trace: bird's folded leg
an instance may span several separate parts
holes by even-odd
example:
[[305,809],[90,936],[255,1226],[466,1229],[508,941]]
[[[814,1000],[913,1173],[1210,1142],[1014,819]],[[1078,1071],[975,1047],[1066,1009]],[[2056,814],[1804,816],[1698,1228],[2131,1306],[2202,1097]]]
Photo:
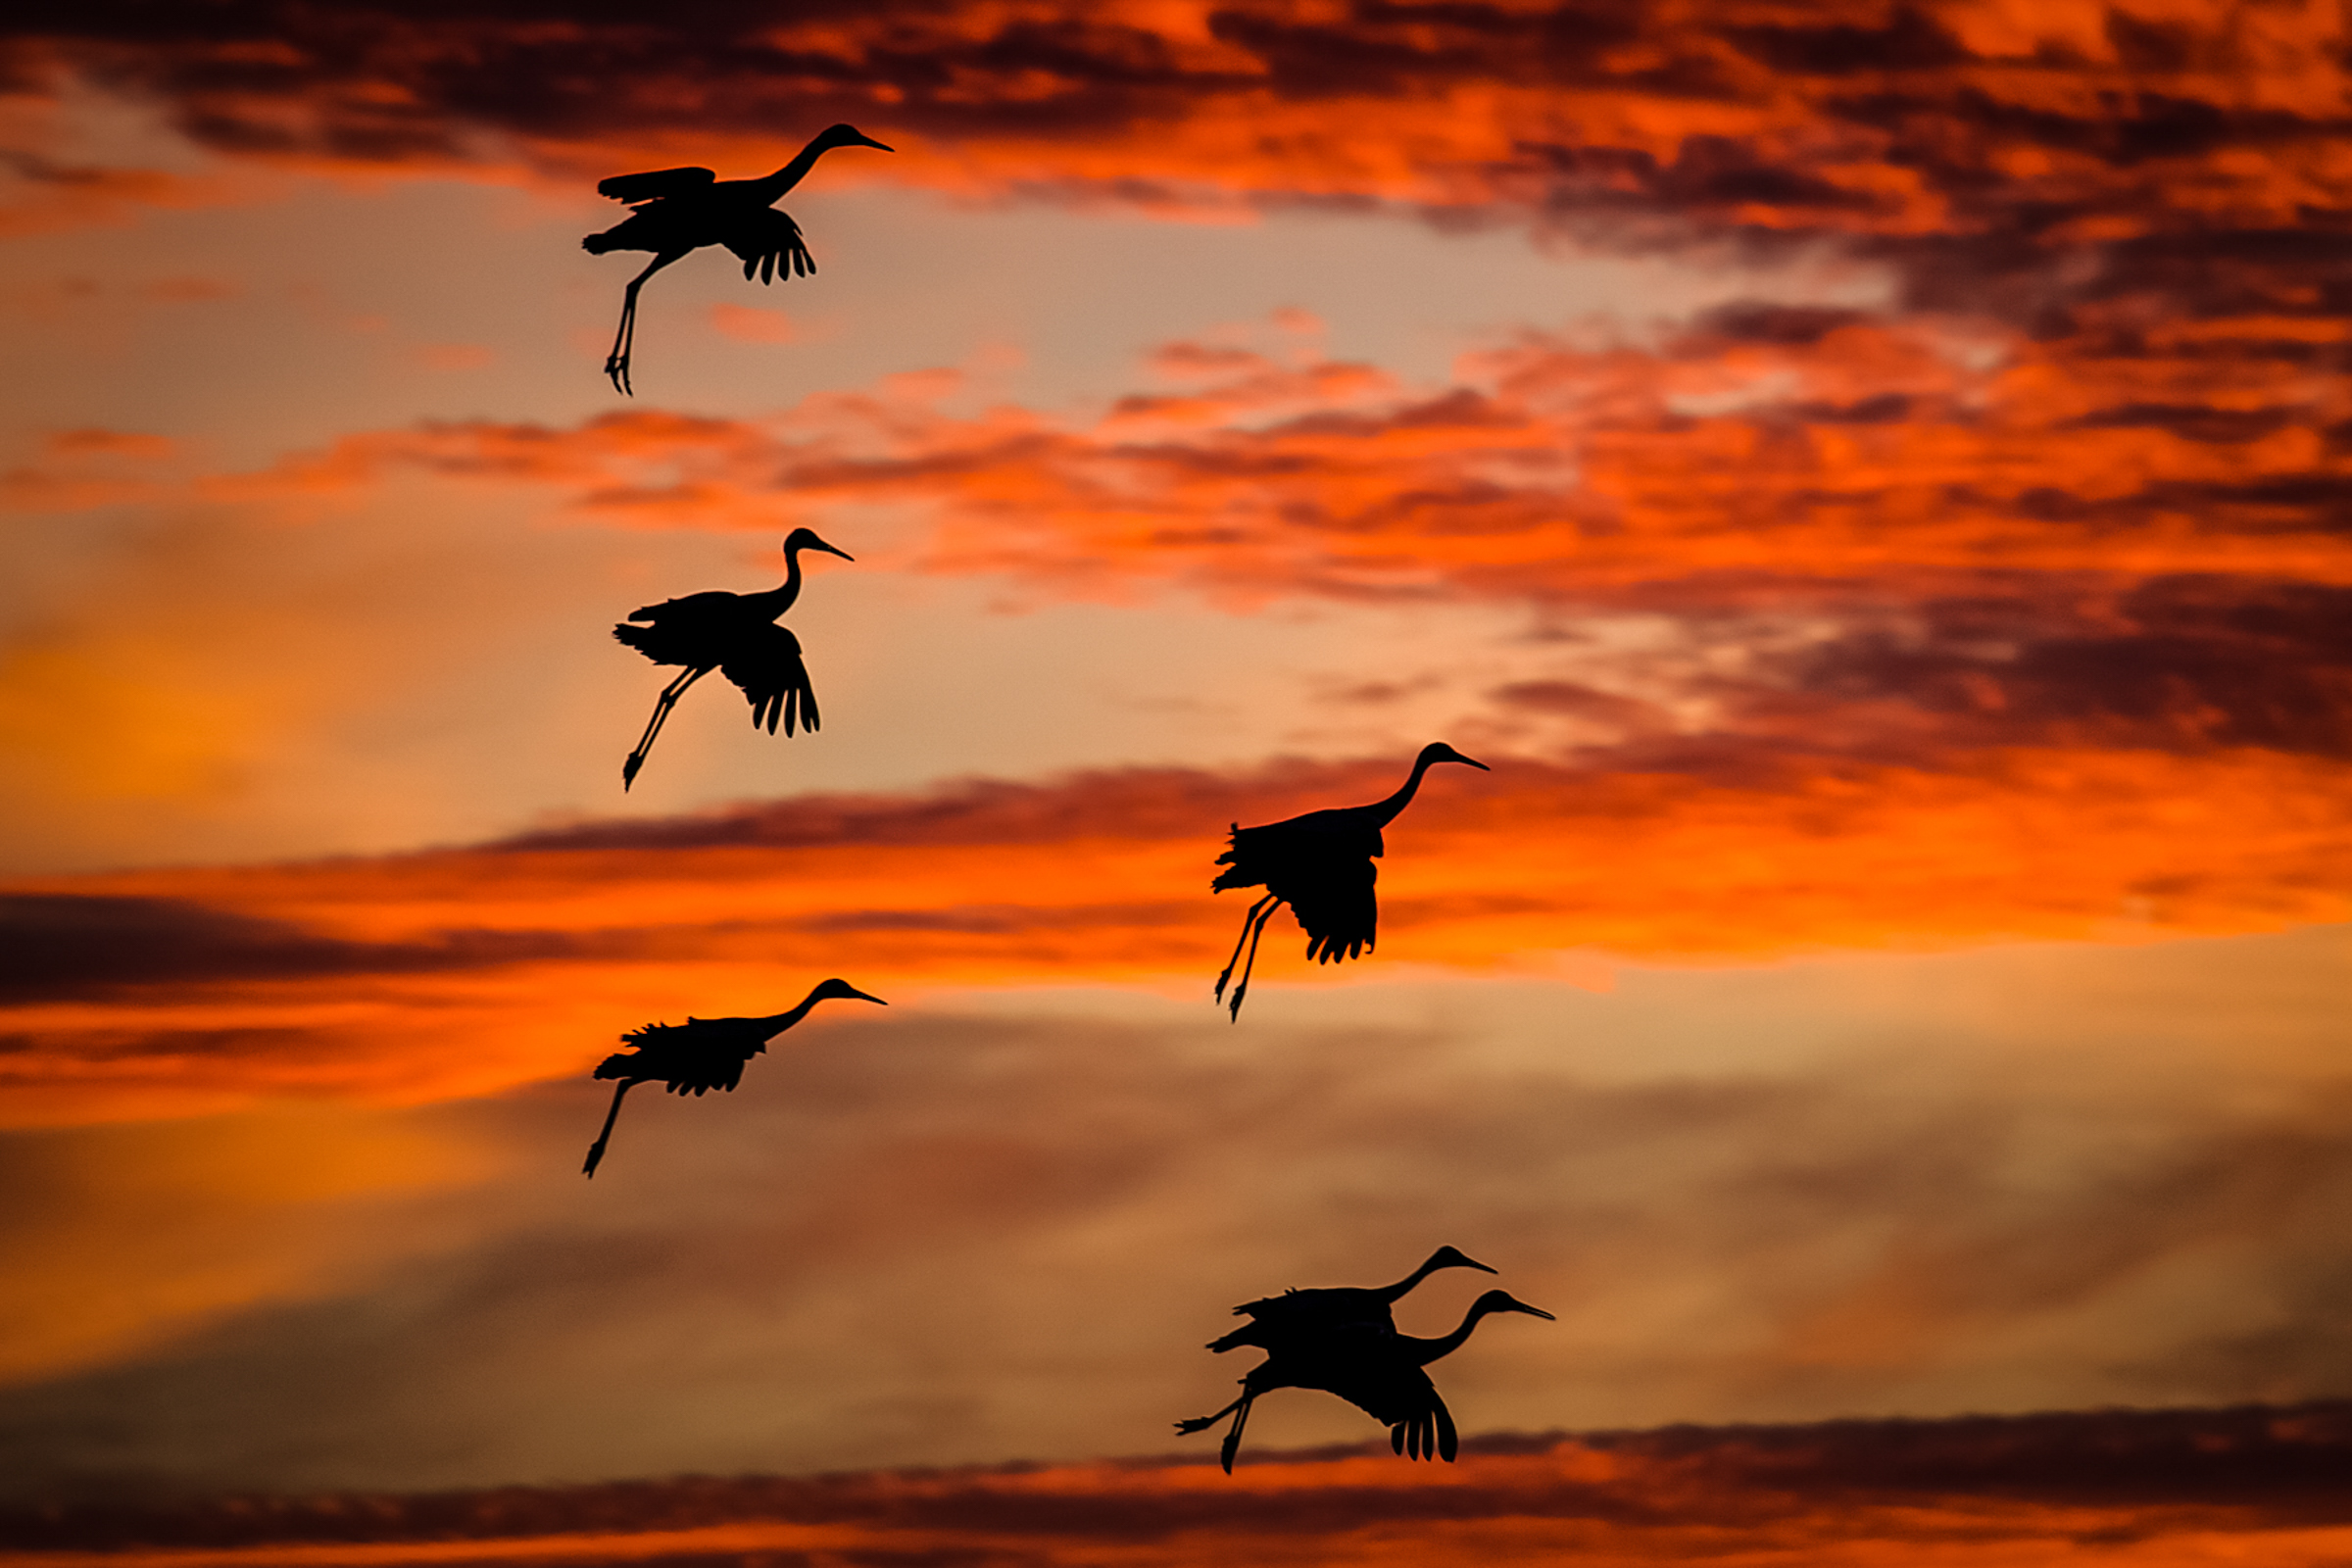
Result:
[[1207,1429],[1245,1404],[1250,1396],[1246,1394],[1210,1415],[1176,1422],[1176,1431],[1181,1435],[1189,1435]]
[[592,1178],[604,1155],[623,1100],[628,1090],[641,1080],[629,1079],[621,1082],[617,1087],[607,1116],[599,1135],[588,1152],[583,1169],[585,1175]]
[[1232,1021],[1238,1022],[1238,1018],[1253,969],[1255,954],[1265,925],[1279,908],[1283,901],[1275,896],[1257,917],[1250,933],[1248,953],[1243,969],[1242,980],[1233,993],[1230,1004]]
[[665,687],[658,699],[656,708],[638,744],[623,763],[624,793],[633,783],[669,712],[686,690],[707,671],[707,667],[691,669]]
[[1252,1403],[1253,1396],[1246,1393],[1241,1400],[1232,1428],[1221,1446],[1220,1460],[1224,1473],[1231,1474],[1243,1434]]
[[1269,893],[1253,904],[1246,913],[1244,923],[1234,951],[1217,979],[1214,989],[1215,1000],[1223,1002],[1225,989],[1242,955],[1243,946],[1247,942],[1251,924],[1267,901],[1278,896]]

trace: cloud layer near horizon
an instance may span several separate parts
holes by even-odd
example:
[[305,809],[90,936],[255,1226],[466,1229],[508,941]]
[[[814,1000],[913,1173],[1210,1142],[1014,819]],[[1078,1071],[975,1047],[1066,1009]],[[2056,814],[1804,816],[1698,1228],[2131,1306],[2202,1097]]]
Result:
[[[1143,768],[1041,784],[973,784],[908,797],[818,797],[672,821],[590,823],[474,849],[268,866],[170,869],[20,884],[9,900],[4,1026],[16,1116],[33,1121],[190,1113],[290,1092],[406,1102],[478,1094],[582,1069],[645,1015],[772,1013],[832,972],[867,988],[1127,983],[1205,989],[1242,908],[1202,892],[1225,822],[1276,819],[1333,802],[1377,799],[1396,784],[1393,762],[1279,766],[1245,776]],[[1639,959],[1752,960],[1841,950],[1928,951],[2013,940],[2131,940],[2272,930],[2345,918],[2352,847],[2336,807],[2348,785],[2341,762],[2262,752],[2011,750],[1933,769],[1790,760],[1768,769],[1591,770],[1507,759],[1492,776],[1446,769],[1391,834],[1378,955],[1315,978],[1352,978],[1400,961],[1489,973],[1535,972],[1575,949]],[[1266,951],[1260,988],[1299,979],[1294,933]]]
[[11,1533],[59,1568],[99,1561],[134,1568],[196,1568],[219,1561],[284,1565],[446,1561],[469,1544],[520,1562],[969,1561],[1040,1567],[1073,1563],[1486,1563],[1574,1557],[1616,1564],[1729,1559],[1742,1564],[2077,1563],[2134,1568],[2254,1556],[2278,1568],[2336,1562],[2352,1535],[2336,1478],[2347,1449],[2343,1405],[2096,1414],[1467,1440],[1459,1467],[1430,1472],[1361,1448],[1260,1455],[1235,1476],[1171,1461],[781,1479],[693,1479],[585,1488],[78,1509],[14,1524]]
[[[1260,1000],[1237,1029],[1204,1001],[1077,989],[895,997],[889,1009],[841,1004],[788,1036],[726,1097],[633,1097],[595,1180],[578,1169],[610,1095],[584,1073],[498,1096],[382,1108],[285,1095],[235,1114],[0,1134],[0,1168],[29,1202],[0,1243],[11,1279],[0,1379],[0,1495],[120,1495],[145,1478],[181,1492],[398,1488],[1168,1452],[1170,1421],[1222,1404],[1248,1357],[1202,1351],[1237,1302],[1288,1286],[1394,1280],[1443,1240],[1559,1319],[1497,1318],[1442,1366],[1440,1381],[1464,1430],[2322,1397],[2343,1387],[2352,1352],[2338,1307],[2349,1263],[2338,1218],[2352,1180],[2338,1017],[2350,952],[2339,929],[2133,950],[2061,946],[1692,972],[1628,967],[1607,995],[1545,983],[1393,983]],[[1374,1435],[1338,1401],[1306,1395],[1265,1401],[1250,1436],[1269,1446]],[[1407,1333],[1443,1333],[1486,1281],[1456,1272],[1429,1281],[1398,1308]],[[495,1048],[447,1009],[417,1012],[411,1053]],[[540,997],[552,1008],[594,982],[564,975]]]

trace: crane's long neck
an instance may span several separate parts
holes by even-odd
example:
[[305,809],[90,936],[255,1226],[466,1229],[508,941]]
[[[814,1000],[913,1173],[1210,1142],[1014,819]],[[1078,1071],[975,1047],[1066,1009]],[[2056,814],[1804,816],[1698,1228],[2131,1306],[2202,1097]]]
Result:
[[1433,765],[1434,759],[1417,759],[1409,778],[1396,792],[1371,808],[1370,813],[1375,826],[1384,827],[1397,815],[1413,800],[1429,767]]
[[822,1000],[817,991],[813,991],[797,1006],[782,1013],[759,1020],[767,1028],[763,1039],[770,1040],[793,1027],[809,1013],[817,1003]]
[[1402,1280],[1377,1293],[1384,1301],[1394,1303],[1407,1294],[1442,1265],[1438,1257],[1434,1256]]
[[744,597],[756,604],[769,620],[776,619],[788,611],[796,601],[802,589],[803,573],[799,546],[788,546],[786,550],[787,562],[787,576],[785,582],[776,589]]
[[820,138],[811,141],[787,165],[768,175],[749,182],[763,204],[772,204],[797,185],[810,171],[829,145]]
[[1467,1341],[1478,1321],[1487,1314],[1498,1309],[1482,1300],[1473,1303],[1459,1326],[1449,1334],[1437,1339],[1420,1339],[1403,1336],[1398,1337],[1414,1364],[1425,1365],[1451,1353]]

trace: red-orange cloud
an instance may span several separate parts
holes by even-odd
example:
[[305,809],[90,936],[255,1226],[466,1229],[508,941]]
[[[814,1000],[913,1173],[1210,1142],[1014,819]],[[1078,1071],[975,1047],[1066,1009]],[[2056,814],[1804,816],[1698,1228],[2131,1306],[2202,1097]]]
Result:
[[761,1554],[861,1561],[1189,1564],[1592,1562],[1613,1564],[1717,1561],[1746,1565],[2086,1564],[2156,1568],[2222,1560],[2320,1568],[2352,1547],[2352,1517],[2337,1480],[2351,1444],[2341,1403],[2295,1407],[1677,1430],[1589,1437],[1470,1439],[1456,1467],[1416,1466],[1362,1447],[1254,1457],[1230,1477],[1203,1462],[1156,1461],[779,1479],[754,1477],[330,1499],[241,1499],[141,1507],[90,1505],[9,1520],[12,1536],[56,1568],[101,1561],[130,1568],[198,1568],[199,1564],[413,1563],[495,1553],[497,1560],[603,1563],[734,1559]]
[[[590,825],[477,849],[275,866],[136,872],[22,884],[12,892],[7,1061],[20,1118],[76,1120],[219,1108],[290,1093],[408,1102],[470,1096],[585,1069],[619,1031],[652,1017],[777,1011],[827,973],[881,993],[930,986],[1103,983],[1207,986],[1242,907],[1204,891],[1224,827],[1386,794],[1396,762],[1274,768],[1250,777],[1148,769],[1035,785],[971,785],[916,797],[818,797],[668,823]],[[2352,842],[2340,807],[2352,779],[2343,761],[2247,749],[2211,752],[2012,750],[1947,760],[1940,769],[1788,760],[1750,776],[1591,770],[1502,758],[1496,774],[1439,779],[1390,834],[1378,956],[1337,974],[1378,974],[1402,961],[1503,973],[1569,948],[1662,959],[1755,959],[1817,951],[1928,949],[2020,939],[2123,939],[2273,930],[2352,916]],[[1259,966],[1261,986],[1305,978],[1287,921]]]

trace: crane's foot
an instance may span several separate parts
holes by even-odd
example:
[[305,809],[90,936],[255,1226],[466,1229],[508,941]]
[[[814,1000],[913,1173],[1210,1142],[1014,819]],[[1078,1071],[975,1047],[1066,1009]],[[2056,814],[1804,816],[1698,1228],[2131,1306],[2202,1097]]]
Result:
[[1175,1423],[1175,1430],[1180,1435],[1191,1435],[1209,1429],[1222,1419],[1222,1413],[1217,1416],[1181,1420]]
[[633,755],[624,761],[623,774],[624,793],[627,792],[641,768],[644,760],[643,755]]
[[633,397],[633,390],[629,377],[629,360],[625,357],[616,355],[609,358],[604,369],[616,391]]
[[1246,979],[1233,993],[1230,1004],[1230,1014],[1231,1020],[1238,1023],[1238,1016],[1247,993],[1248,983]]

